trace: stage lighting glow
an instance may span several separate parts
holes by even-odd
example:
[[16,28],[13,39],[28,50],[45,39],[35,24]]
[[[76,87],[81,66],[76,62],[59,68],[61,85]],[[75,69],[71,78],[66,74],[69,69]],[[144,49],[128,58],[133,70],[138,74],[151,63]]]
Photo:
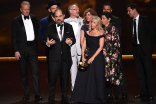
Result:
[[[14,57],[0,57],[0,61],[16,61],[18,60]],[[133,56],[134,55],[122,55],[122,59],[125,60],[135,59],[133,57]],[[46,61],[46,56],[38,56],[38,60],[41,61]],[[152,54],[152,59],[156,59],[156,54]]]
[[143,2],[148,3],[152,0],[146,0]]

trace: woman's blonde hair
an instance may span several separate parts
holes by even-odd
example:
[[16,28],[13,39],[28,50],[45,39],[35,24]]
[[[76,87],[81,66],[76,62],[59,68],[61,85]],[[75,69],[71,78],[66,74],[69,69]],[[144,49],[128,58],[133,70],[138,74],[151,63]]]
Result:
[[96,26],[97,25],[96,29],[101,32],[103,32],[104,31],[102,27],[102,22],[100,18],[101,17],[95,16],[91,19],[89,29],[89,33],[92,29],[91,26],[91,22],[94,18],[95,22]]
[[86,13],[90,12],[91,15],[96,16],[97,16],[97,14],[94,9],[89,8],[85,10],[83,14],[84,23],[87,24],[87,21],[85,17],[86,15]]

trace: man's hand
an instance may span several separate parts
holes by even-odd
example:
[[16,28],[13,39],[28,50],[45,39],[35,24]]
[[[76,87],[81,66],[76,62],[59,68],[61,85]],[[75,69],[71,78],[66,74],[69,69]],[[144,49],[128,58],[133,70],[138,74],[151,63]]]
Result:
[[15,52],[15,58],[18,60],[20,60],[21,56],[19,52]]
[[65,40],[66,44],[68,44],[68,45],[72,44],[72,42],[70,38],[66,38],[66,42]]
[[48,37],[47,38],[47,45],[52,45],[56,43],[55,40],[51,39],[50,41]]

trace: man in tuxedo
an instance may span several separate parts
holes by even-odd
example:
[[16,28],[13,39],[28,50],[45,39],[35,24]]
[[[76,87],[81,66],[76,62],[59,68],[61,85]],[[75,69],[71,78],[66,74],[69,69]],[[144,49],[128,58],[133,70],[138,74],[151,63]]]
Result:
[[79,11],[80,11],[78,6],[77,4],[73,4],[68,7],[68,8],[70,16],[70,17],[64,20],[64,22],[66,22],[72,25],[74,32],[76,40],[76,43],[75,44],[71,46],[71,51],[72,61],[72,65],[70,70],[71,76],[71,85],[72,83],[71,90],[73,91],[74,86],[77,73],[77,69],[78,71],[77,67],[81,57],[81,53],[80,40],[81,28],[83,24],[83,19],[79,18]]
[[139,83],[140,88],[141,90],[139,95],[135,96],[136,100],[138,98],[145,99],[147,96],[147,99],[152,100],[153,100],[154,88],[154,81],[152,71],[152,54],[155,50],[155,34],[154,27],[150,18],[143,16],[141,16],[138,12],[138,8],[137,4],[136,4],[132,3],[134,4],[129,4],[127,7],[127,14],[131,17],[133,18],[129,23],[131,29],[132,35],[131,34],[133,46],[133,55],[135,63],[137,75]]
[[[122,60],[121,61],[121,66],[122,70],[121,68],[122,74],[122,84],[120,84],[120,88],[122,93],[122,98],[127,98],[127,84],[124,71],[123,68]],[[119,36],[121,37],[122,30],[121,19],[120,18],[113,15],[112,16],[110,23],[111,23],[117,28],[119,32]],[[112,13],[112,7],[111,3],[107,2],[103,4],[103,12],[107,12]],[[117,86],[113,86],[114,92],[115,90],[116,95],[119,95],[119,88]],[[111,89],[107,89],[108,93],[108,97],[111,101],[113,97],[112,97],[111,93]],[[120,59],[122,59],[122,51],[122,47],[120,51],[121,54]],[[117,98],[116,100],[118,100]]]
[[73,29],[71,25],[67,23],[63,22],[65,16],[62,10],[61,9],[57,9],[54,14],[55,22],[57,22],[49,25],[48,25],[45,31],[43,42],[44,45],[48,47],[48,52],[49,72],[49,102],[54,102],[55,96],[55,91],[56,83],[59,73],[60,75],[61,86],[62,94],[62,99],[66,102],[68,98],[68,92],[69,80],[69,76],[71,65],[71,59],[70,46],[72,46],[76,41],[75,37],[73,33]]
[[[61,3],[58,3],[54,0],[50,0],[47,7],[46,6],[46,10],[48,10],[49,14],[48,16],[41,19],[40,21],[39,36],[40,41],[43,41],[44,35],[46,28],[49,24],[55,23],[54,14],[55,10],[59,8],[60,4]],[[48,49],[49,48],[45,47],[45,52],[47,60],[47,65],[48,63],[48,59],[49,61],[48,57],[49,59],[48,54]],[[49,67],[48,69],[48,81],[49,79]]]
[[38,63],[37,49],[37,45],[36,40],[37,40],[36,36],[38,32],[39,28],[38,20],[37,19],[35,15],[29,14],[30,10],[30,3],[26,1],[24,1],[21,3],[21,7],[20,9],[21,13],[22,14],[17,17],[13,19],[12,24],[12,29],[11,38],[15,54],[15,57],[19,62],[21,72],[22,82],[22,86],[24,91],[24,95],[23,100],[29,100],[29,87],[27,73],[27,64],[29,61],[32,72],[33,84],[35,92],[35,100],[43,100],[43,99],[40,94],[40,90],[39,86],[40,86],[39,80]]

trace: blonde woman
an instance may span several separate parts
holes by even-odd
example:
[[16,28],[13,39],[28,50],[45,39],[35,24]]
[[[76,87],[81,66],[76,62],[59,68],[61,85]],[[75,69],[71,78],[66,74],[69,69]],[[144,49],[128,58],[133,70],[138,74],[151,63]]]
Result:
[[[104,58],[102,50],[103,50],[104,42],[104,38],[102,26],[102,22],[100,18],[98,16],[94,16],[91,21],[89,31],[85,32],[84,37],[84,41],[82,45],[82,61],[85,62],[85,61],[89,64],[86,70],[80,71],[79,69],[77,76],[71,100],[73,101],[87,103],[96,103],[94,104],[101,103],[105,103],[106,101],[106,91],[105,84],[104,67]],[[89,49],[89,55],[87,59],[84,58],[84,51],[86,47],[86,45]]]

